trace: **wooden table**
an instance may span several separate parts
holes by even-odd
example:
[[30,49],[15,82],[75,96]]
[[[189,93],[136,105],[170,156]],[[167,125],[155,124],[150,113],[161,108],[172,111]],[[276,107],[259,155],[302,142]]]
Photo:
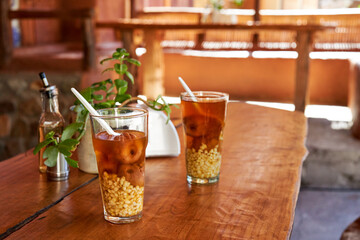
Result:
[[[224,139],[224,148],[220,179],[217,184],[201,186],[187,184],[184,156],[183,152],[179,157],[146,159],[146,176],[143,218],[138,222],[121,225],[111,224],[104,220],[98,179],[93,175],[82,173],[72,168],[69,181],[60,183],[48,182],[37,171],[35,157],[29,152],[0,163],[0,186],[1,198],[0,211],[2,216],[0,238],[7,236],[11,239],[167,239],[217,239],[221,238],[246,239],[289,239],[291,232],[300,183],[302,162],[307,152],[304,145],[306,133],[306,120],[302,113],[285,111],[239,103],[229,103]],[[182,127],[178,126],[178,131],[182,142]]]
[[335,27],[309,24],[304,25],[284,24],[262,24],[258,23],[246,24],[217,24],[213,23],[197,24],[160,23],[149,20],[135,19],[120,19],[113,21],[102,21],[96,23],[96,28],[109,28],[126,32],[124,42],[124,46],[131,52],[135,51],[131,38],[132,31],[136,29],[140,29],[144,30],[144,41],[146,49],[144,56],[143,73],[143,94],[154,99],[160,94],[164,95],[163,81],[164,83],[164,58],[161,44],[163,32],[165,30],[244,30],[257,32],[261,30],[272,31],[294,31],[297,33],[295,41],[297,45],[297,49],[298,57],[296,62],[295,85],[295,93],[294,100],[295,110],[304,112],[308,96],[309,60],[309,54],[312,48],[312,37],[314,32],[332,29]]

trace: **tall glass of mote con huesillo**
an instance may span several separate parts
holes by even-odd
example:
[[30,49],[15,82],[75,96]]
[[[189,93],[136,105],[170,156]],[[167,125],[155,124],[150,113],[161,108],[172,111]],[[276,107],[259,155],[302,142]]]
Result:
[[195,91],[193,96],[185,92],[181,94],[181,111],[184,128],[185,146],[186,144],[185,152],[187,175],[187,181],[190,183],[196,183],[203,184],[214,183],[219,180],[220,168],[222,156],[222,152],[223,132],[225,124],[226,110],[229,97],[228,94],[224,93],[205,91]]
[[[92,126],[93,145],[96,156],[98,166],[101,192],[102,196],[104,212],[104,218],[108,221],[114,223],[127,223],[139,220],[142,216],[144,193],[145,167],[145,152],[148,141],[148,111],[140,108],[111,108],[107,109],[97,110],[99,116],[90,115]],[[104,120],[118,135],[114,136],[109,134],[98,121],[100,119]]]

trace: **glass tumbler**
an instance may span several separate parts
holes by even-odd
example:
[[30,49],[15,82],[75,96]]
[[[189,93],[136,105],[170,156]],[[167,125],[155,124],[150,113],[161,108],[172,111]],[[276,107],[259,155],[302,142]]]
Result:
[[[127,223],[139,220],[142,216],[144,192],[145,164],[145,152],[148,141],[148,111],[140,108],[112,108],[108,109],[97,110],[99,116],[90,115],[92,130],[92,139],[98,167],[100,186],[103,204],[104,214],[104,218],[111,223]],[[99,118],[103,120],[116,132],[121,134],[117,136],[110,135],[102,126],[99,122]]]
[[196,96],[190,96],[187,92],[181,93],[181,110],[184,129],[186,166],[187,172],[187,181],[190,183],[206,184],[218,182],[219,178],[222,155],[223,129],[224,130],[227,105],[229,97],[226,93],[203,91],[196,91],[192,93]]

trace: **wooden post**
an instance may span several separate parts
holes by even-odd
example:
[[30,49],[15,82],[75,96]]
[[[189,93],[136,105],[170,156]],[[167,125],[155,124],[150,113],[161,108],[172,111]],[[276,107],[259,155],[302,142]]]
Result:
[[132,18],[136,18],[138,14],[138,12],[142,11],[144,7],[144,1],[130,0],[131,19]]
[[[259,12],[260,8],[260,0],[255,0],[254,3],[254,10],[255,12],[254,17],[253,19],[254,23],[260,22],[260,16]],[[254,33],[252,37],[252,41],[253,45],[252,50],[256,50],[258,47],[259,38],[259,34],[257,33],[258,32]]]
[[159,94],[163,95],[165,91],[163,86],[164,80],[164,57],[162,48],[161,43],[163,32],[151,29],[145,29],[144,32],[144,39],[146,50],[146,52],[143,57],[143,62],[147,64],[142,65],[143,71],[143,94],[150,98],[156,98]]
[[205,40],[206,35],[205,30],[204,32],[198,33],[196,36],[196,40],[194,49],[199,50],[203,49],[202,45]]
[[131,8],[132,7],[131,4],[132,6],[131,0],[125,0],[124,3],[124,18],[127,19],[131,18],[131,13],[132,15]]
[[298,111],[304,112],[308,98],[308,87],[309,65],[310,60],[309,56],[311,45],[311,37],[312,35],[310,31],[297,31],[297,48],[298,58],[296,62],[296,66],[295,89],[295,97],[294,102],[295,106],[295,110]]
[[94,24],[92,17],[82,18],[83,40],[82,38],[83,44],[83,66],[84,70],[95,69],[96,65],[96,45],[95,41]]
[[[195,44],[194,49],[199,50],[201,50],[203,48],[202,45],[205,40],[206,36],[206,35],[205,31],[201,31],[203,32],[198,32],[196,35]],[[198,23],[199,25],[203,24],[202,19],[202,14],[199,14],[198,17]]]
[[352,114],[352,118],[353,124],[351,128],[351,133],[355,138],[360,139],[360,62],[355,59],[354,59],[350,61],[350,70],[349,89],[348,106],[350,107]]
[[13,47],[12,40],[12,34],[9,17],[8,18],[9,5],[9,1],[7,0],[1,0],[0,3],[0,67],[2,67],[10,63],[12,56],[12,51]]
[[[121,37],[122,36],[123,47],[130,53],[130,57],[133,58],[137,59],[136,50],[136,46],[134,42],[133,35],[133,30],[124,30],[123,29]],[[139,93],[139,82],[137,81],[138,77],[138,75],[137,66],[130,64],[132,65],[128,65],[129,71],[133,76],[134,78],[134,84],[132,84],[130,80],[126,78],[126,79],[128,83],[128,93],[129,93],[133,96],[137,96]]]

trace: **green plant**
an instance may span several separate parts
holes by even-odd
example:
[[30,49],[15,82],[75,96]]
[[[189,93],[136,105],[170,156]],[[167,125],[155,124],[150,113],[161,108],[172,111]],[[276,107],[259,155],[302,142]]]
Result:
[[[130,57],[126,49],[118,48],[112,55],[112,57],[101,60],[100,64],[109,61],[115,61],[112,67],[106,68],[102,73],[110,71],[114,71],[118,74],[118,78],[114,79],[107,79],[93,84],[89,87],[84,89],[80,92],[85,99],[96,109],[119,107],[121,107],[133,101],[139,100],[146,104],[150,108],[157,111],[165,111],[168,117],[167,122],[170,118],[171,108],[172,104],[167,104],[160,94],[155,100],[149,100],[147,101],[138,97],[133,97],[127,93],[128,87],[128,83],[123,76],[127,76],[131,83],[134,84],[134,77],[128,70],[128,64],[132,64],[137,66],[141,65],[139,61]],[[59,152],[63,154],[71,167],[78,167],[77,162],[71,158],[71,152],[75,150],[85,132],[85,125],[89,115],[89,113],[79,100],[76,100],[74,104],[74,110],[76,113],[76,118],[75,122],[67,126],[64,130],[60,139],[58,141],[54,136],[54,132],[50,132],[46,135],[45,140],[36,146],[33,153],[37,154],[41,149],[46,147],[43,157],[48,159],[44,162],[47,166],[52,167],[56,165],[56,157]]]
[[241,7],[243,4],[244,0],[234,0],[234,4],[238,6],[239,7]]
[[210,0],[210,3],[213,9],[219,10],[223,9],[224,5],[224,4],[223,0]]
[[73,139],[74,136],[78,129],[82,127],[83,123],[76,122],[67,126],[64,130],[60,139],[60,140],[54,137],[55,133],[54,131],[49,132],[45,137],[45,140],[37,145],[32,153],[37,154],[42,148],[47,147],[43,154],[43,158],[48,160],[45,161],[45,165],[52,167],[56,165],[57,157],[59,152],[63,154],[66,160],[70,166],[74,167],[78,167],[78,163],[74,160],[70,158],[77,145],[79,144],[80,138]]

